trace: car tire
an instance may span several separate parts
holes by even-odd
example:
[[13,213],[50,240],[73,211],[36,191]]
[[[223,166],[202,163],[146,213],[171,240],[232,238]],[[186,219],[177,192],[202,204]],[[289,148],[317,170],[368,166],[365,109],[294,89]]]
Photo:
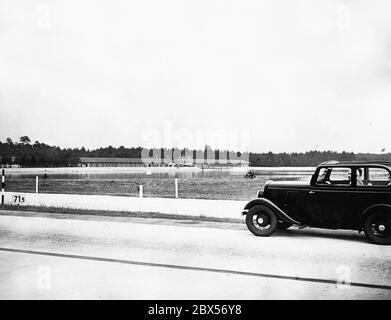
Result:
[[278,222],[278,229],[284,230],[290,228],[293,224],[288,222],[282,221],[280,222]]
[[246,216],[246,224],[248,228],[254,235],[259,236],[269,236],[277,230],[278,224],[277,218],[273,210],[268,207],[264,205],[256,205],[250,209]]
[[378,210],[371,213],[366,217],[363,228],[366,236],[370,241],[377,244],[386,245],[391,245],[391,213],[388,211],[384,211]]

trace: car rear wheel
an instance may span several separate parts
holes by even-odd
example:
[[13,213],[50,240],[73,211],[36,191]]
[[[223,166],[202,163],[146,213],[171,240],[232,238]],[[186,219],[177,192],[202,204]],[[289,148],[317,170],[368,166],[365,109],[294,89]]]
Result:
[[278,222],[278,229],[286,229],[290,228],[293,224],[288,222],[282,221],[280,222]]
[[274,212],[268,207],[264,205],[256,205],[250,209],[246,216],[246,224],[248,228],[254,235],[259,236],[268,236],[272,234],[278,227],[278,223],[277,218]]
[[365,221],[364,226],[364,231],[367,238],[373,242],[377,244],[387,245],[391,244],[391,213],[384,211],[376,211],[370,214],[369,214]]

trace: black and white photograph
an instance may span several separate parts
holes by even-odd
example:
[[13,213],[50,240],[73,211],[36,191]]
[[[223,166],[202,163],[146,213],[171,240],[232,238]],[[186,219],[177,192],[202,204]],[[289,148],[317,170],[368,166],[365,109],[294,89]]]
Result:
[[113,0],[0,0],[0,160],[1,182],[0,226],[0,300],[110,300],[147,301],[141,311],[146,318],[180,318],[212,315],[240,317],[248,311],[241,301],[302,300],[391,300],[391,2],[386,0]]

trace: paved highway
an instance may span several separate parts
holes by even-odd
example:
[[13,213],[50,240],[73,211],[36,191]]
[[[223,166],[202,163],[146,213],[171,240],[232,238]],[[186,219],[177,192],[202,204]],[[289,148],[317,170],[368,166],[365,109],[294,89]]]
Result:
[[19,213],[2,211],[0,215],[0,299],[369,299],[391,299],[391,247],[367,243],[364,237],[356,232],[309,229],[280,231],[267,238],[256,237],[247,231],[245,225],[237,224],[153,219],[102,217],[54,214]]

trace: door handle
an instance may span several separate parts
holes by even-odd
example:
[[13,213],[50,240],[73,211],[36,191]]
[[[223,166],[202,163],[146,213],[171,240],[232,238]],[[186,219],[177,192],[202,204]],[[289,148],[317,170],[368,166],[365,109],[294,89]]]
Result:
[[309,194],[315,194],[317,192],[313,191],[309,191]]

